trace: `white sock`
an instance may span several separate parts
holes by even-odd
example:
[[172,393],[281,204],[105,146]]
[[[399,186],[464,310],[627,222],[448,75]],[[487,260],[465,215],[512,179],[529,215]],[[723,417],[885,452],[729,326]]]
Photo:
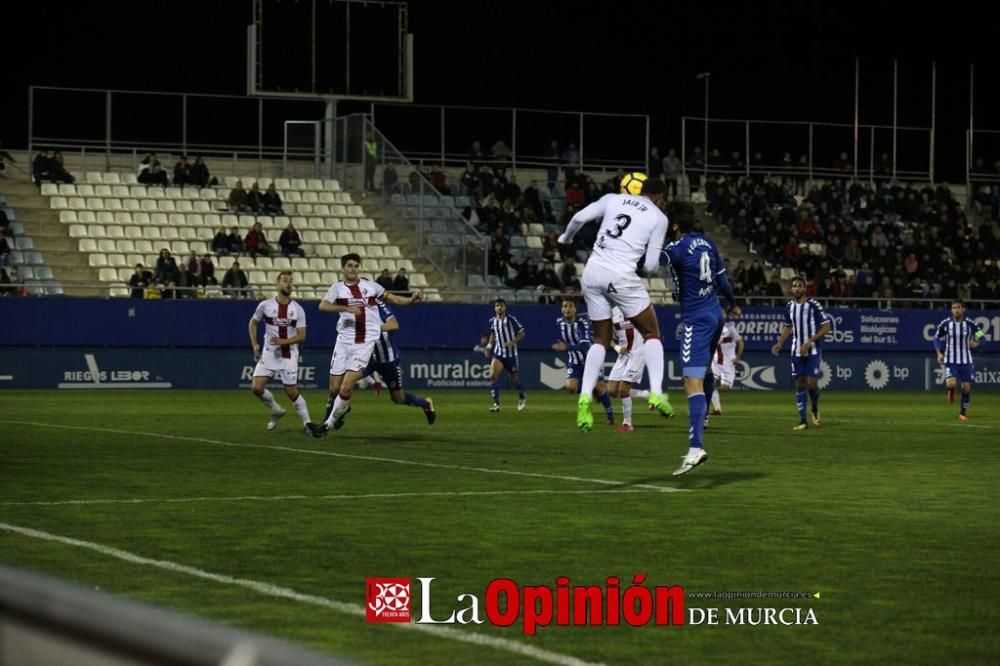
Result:
[[269,407],[272,413],[281,411],[280,407],[276,404],[273,395],[266,387],[264,391],[258,398]]
[[310,421],[307,404],[303,396],[300,394],[293,403],[294,408],[302,420],[304,424]]
[[632,424],[632,397],[626,397],[621,399],[623,412],[623,423],[630,425]]
[[712,407],[718,410],[721,410],[721,402],[720,395],[718,390],[714,390],[711,397],[711,401]]
[[581,395],[591,396],[602,368],[606,354],[606,348],[601,344],[592,344],[587,354],[581,387]]
[[664,371],[664,354],[662,344],[658,337],[653,337],[645,340],[644,347],[644,354],[650,381],[650,393],[662,393],[662,387]]
[[649,397],[649,390],[644,390],[630,389],[630,397],[645,399]]
[[350,404],[350,400],[345,400],[338,394],[335,400],[333,409],[329,417],[325,422],[328,427],[332,427],[333,423],[342,415],[346,412]]

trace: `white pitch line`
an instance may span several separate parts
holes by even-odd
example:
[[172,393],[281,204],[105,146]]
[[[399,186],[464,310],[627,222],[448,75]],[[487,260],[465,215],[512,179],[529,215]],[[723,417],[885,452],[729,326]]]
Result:
[[51,428],[111,433],[133,436],[141,436],[183,441],[206,443],[221,446],[244,448],[253,448],[341,458],[415,466],[440,469],[558,480],[614,486],[627,486],[661,492],[689,492],[689,490],[648,484],[631,484],[626,481],[619,481],[563,475],[548,474],[423,462],[398,459],[340,453],[323,450],[316,450],[270,445],[229,442],[204,438],[114,429],[7,420],[0,420],[1,423]]
[[321,495],[315,496],[305,495],[208,497],[170,498],[75,499],[71,500],[0,502],[0,506],[44,506],[167,503],[217,502],[327,500],[350,500],[395,498],[499,496],[570,495],[652,494],[656,491],[645,489],[573,490],[544,490],[456,491],[355,494]]
[[[244,588],[264,595],[327,608],[353,617],[366,617],[366,611],[363,606],[299,592],[293,589],[262,582],[214,573],[167,560],[152,559],[119,549],[73,538],[0,522],[0,529],[24,536],[86,549],[110,557],[136,564],[149,566],[222,584]],[[513,640],[445,627],[410,623],[390,623],[395,626],[425,633],[432,636],[496,649],[563,666],[596,666],[578,658],[524,644]]]

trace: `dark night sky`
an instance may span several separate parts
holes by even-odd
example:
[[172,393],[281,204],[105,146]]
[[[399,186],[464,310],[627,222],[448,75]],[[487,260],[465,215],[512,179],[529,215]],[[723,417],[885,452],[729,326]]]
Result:
[[[713,117],[853,122],[853,57],[861,57],[861,123],[889,124],[892,117],[892,57],[899,57],[901,89],[899,115],[900,125],[930,125],[930,61],[938,61],[938,171],[954,179],[961,170],[964,132],[969,118],[969,64],[976,64],[976,126],[1000,129],[1000,76],[995,35],[1000,17],[996,3],[949,2],[931,10],[915,11],[915,4],[893,4],[764,0],[752,3],[633,3],[625,13],[618,2],[583,10],[580,2],[410,2],[409,25],[416,38],[416,102],[426,104],[466,104],[652,114],[654,144],[678,144],[681,115],[702,116],[705,90],[694,74],[711,70],[711,113]],[[32,3],[5,21],[4,98],[0,107],[2,137],[8,146],[26,146],[28,84],[243,94],[245,83],[245,27],[251,20],[251,1],[223,2],[178,0],[157,4],[155,11],[139,3]],[[74,111],[103,129],[100,113],[74,102]],[[985,157],[1000,158],[1000,143],[980,144]],[[58,124],[74,132],[72,121]]]

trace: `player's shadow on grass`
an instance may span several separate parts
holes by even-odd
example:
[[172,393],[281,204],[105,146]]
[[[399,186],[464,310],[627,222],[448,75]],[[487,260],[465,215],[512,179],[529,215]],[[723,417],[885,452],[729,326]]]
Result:
[[768,474],[761,472],[728,472],[724,471],[714,472],[709,468],[702,467],[684,476],[678,477],[668,474],[637,479],[621,484],[624,487],[641,485],[664,481],[671,481],[677,489],[709,489],[721,487],[735,483],[756,481],[767,477]]

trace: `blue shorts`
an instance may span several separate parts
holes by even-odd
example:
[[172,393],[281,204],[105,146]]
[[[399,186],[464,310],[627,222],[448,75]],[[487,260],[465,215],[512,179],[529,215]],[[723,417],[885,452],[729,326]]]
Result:
[[402,378],[401,365],[399,361],[385,362],[376,362],[373,356],[365,371],[366,376],[372,374],[372,372],[377,372],[390,391],[400,390],[402,387]]
[[954,378],[963,383],[973,383],[974,373],[974,364],[952,364],[950,363],[945,365],[945,379]]
[[791,367],[793,378],[803,377],[802,376],[819,378],[821,366],[821,355],[817,354],[816,355],[798,356],[792,356]]
[[518,372],[518,360],[516,356],[508,357],[493,356],[493,359],[501,363],[504,369],[509,373],[513,374]]
[[[568,379],[576,379],[582,381],[584,372],[585,364],[571,364],[567,366],[566,377]],[[598,381],[607,381],[602,371],[598,375]]]
[[683,376],[704,378],[708,366],[712,358],[716,346],[720,337],[724,322],[721,309],[689,316],[685,316],[682,320],[678,333],[680,340],[680,352]]

